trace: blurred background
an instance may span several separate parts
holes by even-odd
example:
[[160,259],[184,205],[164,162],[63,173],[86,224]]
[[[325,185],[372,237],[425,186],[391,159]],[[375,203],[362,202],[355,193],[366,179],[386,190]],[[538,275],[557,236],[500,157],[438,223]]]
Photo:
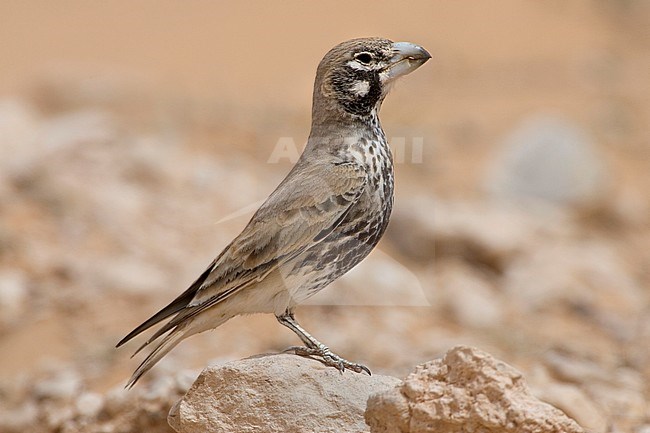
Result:
[[375,373],[402,376],[457,344],[474,345],[520,368],[538,396],[559,407],[592,432],[650,432],[650,129],[650,2],[642,0],[344,2],[270,2],[29,0],[0,3],[0,432],[166,431],[166,411],[205,365],[283,349],[298,341],[270,315],[235,318],[217,330],[184,341],[130,393],[121,388],[142,357],[129,358],[137,343],[115,350],[114,343],[182,291],[244,226],[255,209],[287,172],[309,133],[312,84],[319,59],[335,44],[354,37],[379,36],[423,45],[434,58],[397,85],[383,105],[381,120],[396,154],[396,204],[389,230],[377,249],[364,263],[297,311],[300,323],[342,356],[368,365]]

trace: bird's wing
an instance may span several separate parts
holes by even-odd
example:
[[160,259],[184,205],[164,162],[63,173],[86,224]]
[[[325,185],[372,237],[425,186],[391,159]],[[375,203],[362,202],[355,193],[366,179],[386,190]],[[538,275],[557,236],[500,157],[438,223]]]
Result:
[[187,319],[227,298],[240,289],[262,279],[279,266],[319,242],[337,227],[350,208],[364,191],[367,177],[365,167],[355,162],[345,161],[322,163],[311,161],[303,165],[298,163],[287,177],[269,197],[255,214],[240,235],[233,240],[190,287],[167,306],[135,329],[119,342],[118,347],[159,322],[175,314],[174,318],[158,330],[140,349]]
[[299,167],[287,177],[260,208],[240,235],[231,243],[217,260],[190,304],[196,306],[219,298],[222,294],[251,282],[260,280],[287,260],[294,257],[319,242],[336,228],[349,209],[358,199],[365,187],[367,176],[364,167],[355,162],[325,163],[312,163]]

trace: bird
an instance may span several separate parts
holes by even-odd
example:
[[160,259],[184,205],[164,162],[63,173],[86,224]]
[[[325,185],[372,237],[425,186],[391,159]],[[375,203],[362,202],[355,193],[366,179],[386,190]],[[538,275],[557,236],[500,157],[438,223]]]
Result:
[[353,268],[373,250],[386,230],[393,205],[394,178],[392,155],[378,116],[383,101],[395,80],[414,71],[432,57],[419,45],[376,37],[347,40],[333,47],[322,59],[317,68],[313,92],[311,130],[303,153],[287,175],[254,214],[241,233],[231,241],[198,278],[181,294],[117,343],[117,348],[143,332],[166,320],[137,350],[133,356],[151,344],[156,344],[127,382],[128,389],[181,341],[192,335],[216,328],[233,317],[258,313],[273,313],[280,323],[293,331],[305,346],[291,346],[286,352],[314,358],[337,370],[371,374],[367,367],[344,359],[314,337],[297,322],[294,313],[295,307]]

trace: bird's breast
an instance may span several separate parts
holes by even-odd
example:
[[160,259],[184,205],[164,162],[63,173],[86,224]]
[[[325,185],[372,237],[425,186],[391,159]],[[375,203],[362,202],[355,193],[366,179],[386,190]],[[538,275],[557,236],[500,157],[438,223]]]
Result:
[[301,282],[294,284],[299,287],[291,292],[291,297],[296,303],[300,303],[348,271],[366,257],[381,239],[387,227],[393,204],[393,170],[392,155],[382,134],[374,139],[361,139],[348,149],[347,158],[353,158],[366,169],[367,180],[365,189],[358,199],[348,210],[338,225],[329,235],[290,264],[287,278]]
[[367,177],[366,187],[363,194],[350,210],[345,220],[341,225],[341,232],[355,239],[371,249],[375,246],[385,231],[392,209],[394,185],[393,162],[391,153],[381,128],[376,128],[372,133],[360,138],[350,149],[354,156],[366,169]]

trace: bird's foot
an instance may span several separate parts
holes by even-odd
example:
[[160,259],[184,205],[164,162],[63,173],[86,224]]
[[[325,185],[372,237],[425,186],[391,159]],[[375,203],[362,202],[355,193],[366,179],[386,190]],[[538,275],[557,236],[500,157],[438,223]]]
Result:
[[369,375],[372,374],[368,367],[361,364],[354,363],[347,360],[332,352],[328,347],[323,345],[316,347],[292,346],[284,350],[283,353],[292,352],[300,356],[313,357],[317,357],[325,365],[337,368],[342,373],[347,369],[358,373],[365,372]]

